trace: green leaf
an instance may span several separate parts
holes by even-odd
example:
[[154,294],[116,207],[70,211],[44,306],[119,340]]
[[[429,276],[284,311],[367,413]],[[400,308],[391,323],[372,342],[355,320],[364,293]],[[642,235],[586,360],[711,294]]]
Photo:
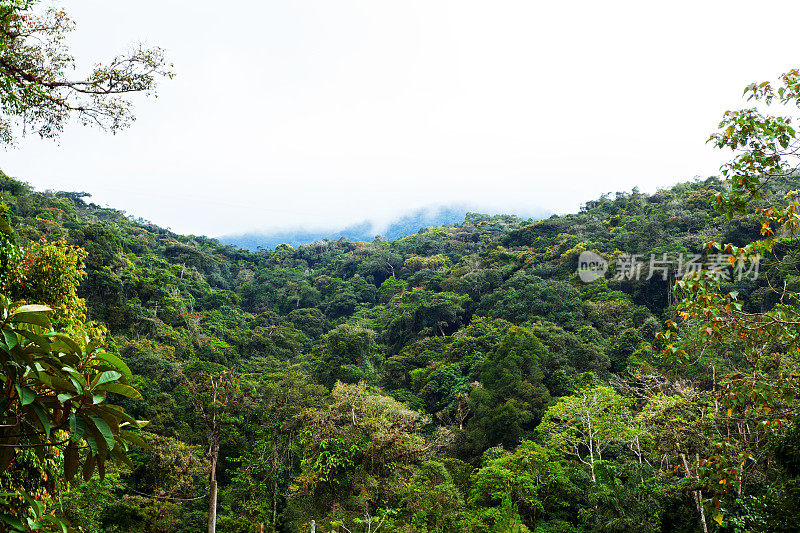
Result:
[[152,446],[139,435],[136,433],[126,430],[121,430],[120,434],[122,438],[135,445],[147,451],[152,451]]
[[84,436],[86,427],[85,422],[82,417],[77,416],[74,411],[70,413],[69,417],[70,427],[70,439],[74,442],[78,442]]
[[94,411],[104,415],[104,419],[108,420],[108,417],[112,417],[115,420],[120,421],[124,421],[131,424],[135,427],[143,427],[147,425],[148,421],[137,420],[124,411],[123,407],[107,404],[96,406],[93,409]]
[[19,385],[15,385],[17,391],[20,399],[21,405],[24,406],[28,405],[33,402],[36,398],[36,393],[32,390],[26,387],[22,387]]
[[116,356],[107,352],[102,351],[94,354],[94,357],[105,361],[109,363],[119,370],[124,375],[127,377],[131,377],[132,374],[129,368],[123,360]]
[[42,428],[46,435],[49,440],[50,437],[50,432],[52,427],[51,422],[49,418],[42,407],[37,404],[33,404],[32,408],[38,419],[41,424]]
[[49,318],[46,314],[39,312],[23,312],[21,313],[15,313],[11,318],[11,322],[16,324],[23,323],[38,325],[44,328],[50,328],[50,322]]
[[3,329],[3,334],[5,341],[5,343],[10,351],[12,349],[19,344],[19,339],[16,333],[12,331],[7,330]]
[[24,527],[21,521],[15,517],[10,515],[4,514],[0,515],[0,519],[13,528],[13,531],[26,531],[28,528]]
[[113,371],[104,371],[97,376],[94,381],[93,386],[97,386],[118,380],[123,375],[119,372]]
[[138,400],[143,400],[142,395],[133,387],[119,383],[108,383],[98,386],[96,390],[110,392]]
[[15,329],[14,332],[19,334],[26,338],[42,349],[47,352],[51,352],[51,347],[50,343],[47,338],[41,335],[22,329]]
[[41,524],[49,524],[56,527],[56,528],[63,533],[68,533],[68,531],[75,531],[71,529],[68,530],[67,523],[61,519],[57,517],[52,515],[47,514],[42,516],[40,520]]
[[21,494],[31,509],[34,513],[34,515],[37,520],[41,517],[43,510],[43,505],[28,494],[27,491],[22,490]]
[[83,394],[84,390],[86,386],[86,382],[83,376],[78,371],[73,368],[68,366],[63,366],[62,371],[66,372],[69,379],[72,383],[79,394]]
[[74,340],[63,334],[53,334],[48,336],[52,337],[53,341],[51,341],[53,350],[63,353],[80,354],[81,352],[80,348]]
[[98,431],[104,439],[109,449],[113,448],[114,444],[114,436],[112,431],[107,422],[100,417],[91,414],[87,414],[88,418],[93,422]]
[[19,307],[14,310],[12,317],[17,314],[21,313],[34,312],[38,313],[45,312],[49,312],[53,310],[49,307],[44,305],[34,304],[30,304],[28,305],[24,305]]
[[116,447],[110,451],[112,455],[118,464],[124,464],[133,470],[135,467],[131,460],[127,455],[125,445],[124,443],[120,442]]

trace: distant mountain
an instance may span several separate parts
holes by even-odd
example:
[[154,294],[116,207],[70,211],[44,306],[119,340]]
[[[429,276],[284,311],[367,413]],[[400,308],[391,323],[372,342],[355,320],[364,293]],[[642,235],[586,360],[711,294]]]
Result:
[[[382,228],[371,221],[365,221],[339,229],[310,230],[301,228],[268,232],[251,232],[218,237],[219,242],[254,251],[259,248],[270,249],[284,243],[294,247],[300,245],[327,239],[337,240],[343,237],[352,241],[372,241],[378,236],[393,240],[416,233],[423,228],[463,222],[467,213],[475,210],[464,206],[440,206],[440,207],[419,209],[402,216]],[[540,212],[535,214],[527,213],[523,216],[539,218],[549,215],[549,213]]]

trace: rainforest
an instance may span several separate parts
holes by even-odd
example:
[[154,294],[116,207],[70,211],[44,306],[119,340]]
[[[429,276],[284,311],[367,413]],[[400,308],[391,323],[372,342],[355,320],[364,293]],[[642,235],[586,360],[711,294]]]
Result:
[[[36,191],[4,175],[1,187],[10,230],[4,235],[9,301],[37,302],[53,309],[52,325],[95,333],[121,369],[99,371],[95,383],[113,376],[126,382],[98,394],[143,425],[123,462],[94,471],[84,464],[68,483],[61,472],[70,466],[61,447],[18,449],[1,477],[5,490],[23,490],[83,531],[201,531],[208,519],[211,468],[214,463],[220,531],[308,531],[313,520],[318,531],[686,531],[759,527],[772,531],[795,531],[800,436],[794,426],[795,363],[789,343],[758,346],[762,356],[755,364],[742,339],[722,337],[711,342],[706,331],[688,328],[674,345],[668,329],[685,311],[672,295],[674,279],[616,279],[611,273],[586,284],[576,277],[580,252],[592,250],[616,264],[619,251],[702,253],[711,239],[742,246],[760,237],[761,224],[752,215],[729,219],[715,212],[711,201],[725,186],[718,178],[682,184],[655,194],[621,193],[589,203],[580,213],[537,221],[470,213],[462,223],[428,228],[394,241],[324,241],[251,253],[204,237],[180,235],[89,202],[84,194]],[[782,305],[774,286],[793,288],[800,280],[788,241],[775,258],[761,260],[762,278],[722,281],[722,291],[734,292],[743,312],[759,312]],[[99,425],[82,435],[89,457],[76,447],[77,464],[103,451],[104,418],[86,414]],[[799,183],[791,177],[773,185],[769,195],[782,198]],[[5,495],[7,505],[22,510],[24,502]],[[73,398],[79,393],[71,381],[61,384]],[[673,357],[668,345],[686,355]]]
[[[373,226],[352,225],[350,237],[326,238],[309,231],[271,232],[294,242],[260,246],[252,233],[239,236],[252,250],[202,235],[182,234],[99,201],[68,180],[56,188],[35,187],[24,175],[0,174],[0,531],[112,533],[435,533],[800,532],[800,195],[800,141],[789,113],[800,105],[800,69],[744,88],[748,107],[723,113],[706,144],[729,157],[716,174],[642,192],[639,187],[600,195],[568,213],[537,217],[469,212],[454,223],[394,226],[390,237],[359,238]],[[0,145],[10,153],[32,136],[39,142],[68,135],[75,122],[116,134],[133,127],[135,95],[150,95],[177,74],[164,49],[139,45],[80,76],[66,36],[75,26],[64,10],[29,0],[0,0]],[[193,177],[173,204],[221,225],[224,202],[195,202]],[[518,190],[487,182],[485,187],[519,201]],[[410,205],[405,222],[425,219]],[[161,189],[149,191],[143,209],[158,198]],[[75,162],[62,150],[64,172]],[[378,186],[386,195],[403,184]],[[529,212],[541,212],[532,196]],[[263,212],[280,207],[264,201]]]

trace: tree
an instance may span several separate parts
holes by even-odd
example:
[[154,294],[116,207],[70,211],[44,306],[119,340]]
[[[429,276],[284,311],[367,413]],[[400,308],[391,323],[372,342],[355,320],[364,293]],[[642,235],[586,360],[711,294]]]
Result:
[[[669,329],[662,335],[668,360],[685,369],[708,363],[714,371],[714,415],[720,427],[714,445],[715,453],[697,460],[714,520],[721,524],[724,519],[723,509],[741,499],[744,493],[745,469],[761,463],[765,469],[770,459],[766,444],[795,424],[796,402],[799,394],[796,365],[800,351],[800,292],[780,276],[781,271],[791,270],[796,261],[800,210],[796,192],[775,195],[790,176],[796,176],[800,160],[800,140],[792,124],[792,117],[768,114],[764,110],[773,104],[800,107],[800,70],[794,69],[782,75],[778,87],[767,81],[746,86],[744,95],[761,106],[725,112],[717,132],[708,139],[716,148],[733,150],[734,156],[720,168],[727,188],[714,197],[715,209],[730,220],[737,216],[751,215],[760,222],[760,238],[746,244],[709,242],[705,245],[711,254],[728,254],[730,266],[736,271],[752,274],[762,257],[769,257],[777,266],[763,272],[766,293],[772,293],[772,298],[762,298],[761,309],[745,308],[737,291],[723,290],[716,272],[703,270],[676,282],[680,323],[667,322]],[[722,375],[715,375],[718,363],[729,370]],[[710,360],[707,351],[717,357]]]
[[250,531],[253,524],[265,524],[267,531],[276,531],[279,527],[279,510],[285,505],[290,482],[299,469],[301,451],[299,436],[303,428],[301,415],[304,410],[320,407],[327,398],[327,389],[314,383],[303,374],[294,369],[280,372],[250,376],[252,380],[243,384],[243,388],[248,390],[243,402],[247,405],[245,422],[247,437],[252,440],[252,446],[239,460],[239,466],[232,477],[231,483],[224,493],[223,502],[229,516],[241,524],[241,529]]
[[479,314],[494,318],[501,318],[519,324],[537,317],[542,317],[568,330],[574,330],[586,323],[583,314],[583,303],[577,290],[569,283],[559,280],[545,279],[520,271],[498,288],[483,297],[477,310]]
[[427,418],[393,399],[369,390],[364,383],[350,385],[337,382],[332,391],[332,404],[326,408],[306,411],[303,416],[304,428],[302,436],[303,455],[300,474],[296,479],[296,492],[291,500],[289,512],[294,515],[292,529],[315,518],[319,524],[342,525],[354,532],[354,524],[362,526],[362,531],[375,531],[385,519],[400,507],[414,472],[414,465],[433,458],[438,451],[451,442],[450,432],[441,428],[426,436],[422,429],[430,422]]
[[472,475],[472,487],[469,500],[473,508],[470,527],[474,531],[478,523],[488,530],[511,530],[511,522],[518,521],[535,530],[543,522],[560,518],[562,511],[568,508],[577,490],[569,479],[566,470],[560,462],[556,451],[531,441],[523,441],[513,453],[503,452],[498,455],[493,448],[484,455],[490,459]]
[[356,382],[363,380],[373,380],[375,373],[376,360],[378,353],[378,347],[374,339],[375,335],[373,331],[368,329],[344,324],[322,336],[314,352],[314,375],[319,382],[331,389],[337,381]]
[[[107,459],[129,464],[126,452],[131,444],[148,448],[147,444],[132,430],[143,426],[119,407],[105,401],[109,392],[141,400],[139,393],[126,383],[132,373],[120,359],[104,351],[97,342],[80,345],[68,336],[52,332],[48,315],[50,308],[40,305],[27,305],[14,308],[5,296],[0,295],[3,340],[0,344],[0,361],[3,383],[0,399],[2,410],[0,417],[0,472],[14,467],[15,456],[32,449],[40,461],[47,452],[58,451],[63,457],[63,479],[70,481],[82,466],[83,477],[88,480],[96,469],[103,477]],[[25,497],[26,505],[20,506],[5,493],[0,499],[0,518],[15,531],[24,531],[58,523],[54,516],[45,512],[45,503],[31,496],[21,484],[3,488]],[[39,485],[38,475],[33,484]]]
[[463,500],[453,482],[451,475],[443,464],[437,461],[424,461],[417,469],[411,479],[405,501],[405,507],[410,516],[410,522],[416,530],[437,533],[457,530],[457,524],[463,505]]
[[627,400],[618,394],[609,386],[600,386],[582,389],[572,396],[564,397],[546,411],[539,429],[548,439],[551,446],[589,466],[592,480],[596,483],[595,462],[602,460],[602,453],[611,443],[622,439],[627,428],[626,424],[629,416]]
[[[12,261],[3,265],[4,291],[29,299],[32,303],[16,304],[4,294],[0,294],[0,312],[2,335],[0,346],[0,374],[3,384],[0,391],[0,471],[28,470],[24,475],[5,477],[4,495],[0,498],[0,518],[14,531],[27,531],[61,523],[51,512],[45,512],[49,491],[42,485],[49,477],[41,470],[47,455],[63,457],[63,480],[70,481],[82,467],[83,477],[88,480],[96,469],[103,477],[107,460],[130,464],[126,454],[130,444],[149,447],[133,429],[143,426],[120,407],[105,401],[109,393],[141,400],[141,394],[127,382],[133,375],[122,360],[103,349],[103,338],[82,323],[84,303],[76,294],[78,282],[85,274],[80,268],[77,252],[65,245],[38,243],[38,250],[45,250],[31,263],[40,267],[24,270],[25,275],[14,275]],[[0,228],[5,257],[27,257],[24,252],[15,251],[15,237],[5,218],[0,215]],[[77,335],[73,338],[53,331],[50,314],[61,316],[61,324]],[[34,467],[22,466],[15,460],[32,451],[35,456]],[[16,497],[9,498],[9,492],[24,498],[25,504],[20,506]],[[55,258],[55,265],[48,264],[47,258]],[[36,489],[29,495],[31,485]]]
[[467,430],[473,442],[481,451],[492,445],[516,446],[526,431],[532,431],[540,421],[545,408],[550,402],[550,395],[542,383],[544,377],[540,367],[540,359],[544,352],[541,342],[526,328],[510,326],[497,345],[482,363],[479,376],[480,386],[471,390],[469,406],[472,416],[467,425]]
[[161,49],[136,47],[129,54],[117,56],[105,65],[98,65],[83,78],[73,79],[67,75],[74,68],[75,60],[65,43],[67,34],[74,29],[75,24],[64,11],[53,7],[38,10],[38,0],[1,0],[0,5],[0,143],[13,144],[20,124],[24,133],[29,129],[45,139],[59,136],[69,118],[75,117],[85,125],[95,125],[112,132],[128,126],[134,120],[129,95],[133,93],[151,94],[155,90],[158,79],[173,75]]
[[220,448],[224,434],[224,429],[232,423],[230,414],[235,400],[240,395],[239,382],[231,372],[220,365],[205,363],[197,363],[187,369],[184,384],[189,392],[199,418],[205,429],[207,445],[206,457],[210,460],[209,491],[208,533],[215,533],[217,522],[218,485],[217,478],[217,470],[220,459]]
[[[695,480],[698,476],[700,451],[705,452],[710,431],[708,425],[710,421],[705,415],[705,403],[695,390],[687,389],[671,396],[660,392],[650,397],[636,418],[637,429],[641,430],[642,436],[651,443],[649,447],[653,449],[654,455],[660,459],[669,458],[670,466],[677,465],[673,470],[676,474],[680,472],[684,479]],[[692,491],[695,506],[704,532],[709,530],[703,505],[703,492],[698,488]],[[637,431],[635,446],[639,446]]]
[[53,309],[52,319],[56,327],[72,329],[82,326],[86,318],[86,302],[76,294],[80,283],[87,276],[83,266],[86,255],[85,249],[70,245],[65,241],[49,242],[42,239],[23,249],[21,253],[16,255],[18,259],[9,263],[11,280],[8,290],[12,299],[19,301],[46,303]]

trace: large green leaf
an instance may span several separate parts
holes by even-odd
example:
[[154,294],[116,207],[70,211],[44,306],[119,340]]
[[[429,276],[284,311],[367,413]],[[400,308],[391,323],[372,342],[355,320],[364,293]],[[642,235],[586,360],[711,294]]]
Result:
[[3,329],[3,336],[8,350],[11,350],[19,344],[19,339],[17,335],[13,330],[9,330]]
[[109,449],[113,448],[114,444],[114,436],[108,423],[100,417],[92,414],[88,414],[87,416],[94,424],[98,431],[102,436],[104,440]]
[[139,392],[131,386],[118,383],[107,383],[97,387],[95,390],[100,391],[105,391],[110,392],[138,400],[142,400],[143,398]]
[[26,387],[18,385],[15,385],[22,406],[26,406],[33,402],[36,398],[36,392]]
[[11,318],[11,322],[15,324],[25,323],[26,324],[33,324],[45,328],[50,328],[50,318],[43,312],[32,311],[30,312],[16,312]]
[[122,438],[143,449],[147,451],[152,451],[152,446],[139,435],[136,433],[126,430],[121,430],[120,434]]
[[86,427],[83,418],[79,416],[73,411],[69,414],[70,430],[70,437],[72,442],[78,442],[84,435]]
[[50,433],[52,425],[50,419],[43,408],[39,404],[34,404],[30,407],[36,415],[45,434],[48,439],[50,438]]
[[49,307],[44,305],[34,304],[29,304],[18,307],[13,311],[12,317],[20,313],[35,312],[39,313],[44,312],[49,312],[53,310]]
[[67,336],[62,334],[53,334],[49,335],[52,339],[52,349],[63,353],[80,354],[81,350],[76,342]]
[[123,375],[119,372],[113,371],[104,371],[97,376],[94,380],[93,387],[94,387],[118,380]]
[[127,377],[131,377],[132,374],[129,368],[123,360],[116,356],[107,352],[102,351],[94,354],[93,353],[93,357],[103,360],[111,364],[121,372]]
[[15,329],[14,332],[19,334],[23,336],[47,352],[51,352],[51,346],[49,341],[46,337],[24,329]]

